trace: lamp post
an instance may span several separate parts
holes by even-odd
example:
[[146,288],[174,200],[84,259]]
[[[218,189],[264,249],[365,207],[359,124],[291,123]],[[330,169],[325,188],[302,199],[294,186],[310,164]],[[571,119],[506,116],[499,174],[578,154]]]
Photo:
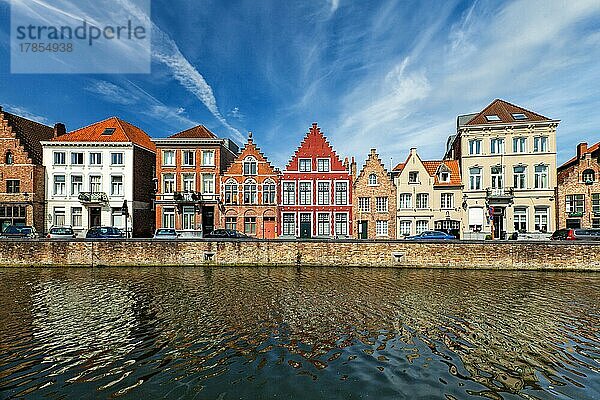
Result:
[[128,220],[129,214],[127,200],[124,200],[121,211],[122,213],[122,215],[125,219],[125,238],[128,238]]

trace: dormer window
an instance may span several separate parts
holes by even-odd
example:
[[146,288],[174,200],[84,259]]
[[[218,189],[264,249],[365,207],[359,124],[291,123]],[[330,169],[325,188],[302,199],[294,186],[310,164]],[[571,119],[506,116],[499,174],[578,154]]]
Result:
[[105,128],[101,135],[105,136],[109,136],[113,134],[115,132],[115,128]]
[[511,114],[513,118],[513,119],[518,121],[522,120],[526,120],[529,118],[523,113],[513,113]]
[[587,184],[590,184],[594,182],[595,178],[595,173],[592,169],[588,169],[582,172],[582,181]]
[[244,175],[257,175],[257,162],[255,158],[251,156],[244,158],[243,165]]
[[409,173],[409,183],[418,183],[418,171],[412,171],[410,172]]
[[439,178],[440,182],[444,182],[445,183],[450,182],[450,173],[445,171],[440,173]]
[[378,184],[378,179],[376,174],[373,173],[369,175],[368,180],[368,185],[373,186],[379,185]]
[[490,115],[486,115],[485,117],[488,122],[497,122],[501,121],[500,117],[498,115],[494,114]]

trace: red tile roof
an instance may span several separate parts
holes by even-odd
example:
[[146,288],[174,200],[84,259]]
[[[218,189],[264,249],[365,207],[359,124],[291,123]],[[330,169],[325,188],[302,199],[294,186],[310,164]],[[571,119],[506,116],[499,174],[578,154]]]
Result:
[[[65,142],[131,142],[148,150],[155,152],[156,148],[148,135],[141,129],[131,124],[116,117],[112,117],[107,119],[57,137],[52,139],[52,141]],[[101,134],[108,128],[113,128],[114,132],[109,135]]]
[[[421,161],[426,170],[431,177],[434,177],[434,186],[460,186],[461,184],[460,170],[458,160],[427,160],[425,161]],[[442,163],[450,170],[450,182],[440,182],[438,175],[435,174]],[[402,172],[408,160],[404,163],[400,163],[392,170],[399,173]],[[410,160],[411,155],[409,155]]]
[[218,137],[203,125],[199,125],[172,135],[167,138],[190,139],[203,138],[207,138],[211,139]]
[[[477,114],[464,125],[468,126],[477,125],[488,125],[538,121],[550,121],[550,119],[541,115],[518,106],[500,99],[495,99],[492,103],[487,106],[484,110]],[[527,118],[519,120],[514,118],[511,114],[524,114]],[[500,119],[495,121],[489,121],[485,116],[495,115]]]

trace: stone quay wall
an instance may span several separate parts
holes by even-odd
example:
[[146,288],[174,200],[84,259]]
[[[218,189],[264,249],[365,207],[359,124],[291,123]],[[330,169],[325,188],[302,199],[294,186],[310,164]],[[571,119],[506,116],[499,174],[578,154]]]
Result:
[[195,240],[158,241],[137,239],[122,241],[89,241],[85,240],[65,241],[43,240],[0,240],[0,267],[77,267],[134,266],[300,266],[432,268],[528,270],[567,270],[600,271],[600,243],[518,242],[489,242],[477,241],[435,242],[332,240],[243,240],[239,241]]

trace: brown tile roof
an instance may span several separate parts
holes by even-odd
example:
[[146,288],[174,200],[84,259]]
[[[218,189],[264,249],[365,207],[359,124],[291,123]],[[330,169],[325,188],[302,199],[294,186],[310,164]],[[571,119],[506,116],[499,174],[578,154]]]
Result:
[[[469,126],[476,125],[486,125],[503,124],[519,122],[544,121],[550,121],[550,119],[541,115],[518,106],[500,99],[495,99],[494,101],[468,121],[465,125]],[[511,114],[525,114],[526,119],[515,119]],[[500,119],[495,121],[489,121],[485,116],[495,115]]]
[[[576,155],[570,159],[560,166],[559,165],[558,170],[561,170],[576,162],[577,160],[577,155]],[[590,154],[600,149],[600,142],[599,142],[595,144],[587,148],[587,149],[584,154]]]
[[4,118],[24,147],[32,161],[36,164],[42,165],[42,147],[39,141],[43,141],[52,139],[54,135],[54,128],[39,123],[7,112],[3,112]]
[[[427,160],[425,161],[421,161],[426,170],[431,177],[434,177],[434,186],[460,186],[461,184],[460,170],[458,160]],[[436,173],[441,164],[444,164],[450,171],[450,182],[440,182]],[[402,172],[404,168],[408,161],[408,158],[405,163],[401,163],[394,167],[393,171],[398,173]],[[411,155],[409,155],[410,160]]]
[[172,135],[167,138],[188,139],[203,138],[207,138],[211,139],[218,137],[203,125],[199,125]]
[[[150,151],[156,152],[155,145],[144,131],[137,127],[116,117],[112,117],[107,119],[79,129],[53,139],[51,141],[66,142],[131,142]],[[109,135],[102,135],[107,128],[111,128],[115,131]]]

